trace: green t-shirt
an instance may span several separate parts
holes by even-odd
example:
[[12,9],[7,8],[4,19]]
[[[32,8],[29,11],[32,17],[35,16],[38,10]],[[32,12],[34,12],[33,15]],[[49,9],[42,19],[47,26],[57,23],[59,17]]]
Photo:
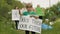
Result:
[[29,11],[24,11],[23,14],[25,16],[32,15],[36,15],[36,13],[32,11],[28,12]]
[[39,7],[37,7],[36,10],[37,12],[35,13],[39,16],[44,16],[42,9]]

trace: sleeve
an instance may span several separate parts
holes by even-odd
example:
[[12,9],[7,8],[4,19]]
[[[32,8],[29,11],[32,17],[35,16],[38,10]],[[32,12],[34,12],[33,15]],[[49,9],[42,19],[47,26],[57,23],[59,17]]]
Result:
[[23,12],[23,15],[27,15],[27,12]]
[[36,15],[36,13],[34,12],[31,13],[34,15]]
[[25,13],[26,12],[21,13],[24,15]]
[[31,12],[30,14],[31,16],[35,16],[37,14],[35,12]]

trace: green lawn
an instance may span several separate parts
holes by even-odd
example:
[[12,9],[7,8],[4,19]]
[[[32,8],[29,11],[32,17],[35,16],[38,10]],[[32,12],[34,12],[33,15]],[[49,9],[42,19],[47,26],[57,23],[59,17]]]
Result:
[[[18,30],[20,31],[15,30],[15,27],[14,22],[12,22],[8,20],[8,21],[4,19],[4,21],[0,20],[0,34],[24,34],[25,32],[21,30]],[[60,34],[60,21],[58,19],[54,22],[56,22],[53,26],[52,24],[53,28],[54,29],[48,30],[42,30],[42,34]],[[36,32],[36,34],[37,34],[37,33]]]
[[52,30],[42,30],[42,34],[60,34],[60,19],[55,21],[56,22],[53,26],[52,24],[53,28]]

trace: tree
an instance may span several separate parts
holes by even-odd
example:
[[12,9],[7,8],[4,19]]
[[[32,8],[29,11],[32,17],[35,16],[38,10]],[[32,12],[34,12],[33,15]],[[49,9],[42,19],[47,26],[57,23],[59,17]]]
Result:
[[0,17],[3,18],[1,17],[8,19],[9,18],[10,20],[9,15],[10,17],[12,16],[7,13],[12,10],[15,6],[19,6],[17,7],[22,8],[23,6],[23,5],[20,1],[14,0],[0,0]]

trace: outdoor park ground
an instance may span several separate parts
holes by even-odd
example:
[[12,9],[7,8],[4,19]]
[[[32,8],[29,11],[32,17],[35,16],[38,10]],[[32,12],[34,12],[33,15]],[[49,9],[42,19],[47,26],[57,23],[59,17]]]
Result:
[[[4,18],[4,22],[2,19],[0,22],[0,34],[24,34],[25,32],[21,30],[16,31],[18,30],[15,30],[15,26],[13,22],[9,20],[5,20]],[[58,20],[57,18],[55,22],[56,22],[53,26],[52,24],[53,29],[49,30],[42,30],[42,33],[40,34],[60,34],[60,18],[58,18]],[[38,34],[37,32],[36,34]]]

